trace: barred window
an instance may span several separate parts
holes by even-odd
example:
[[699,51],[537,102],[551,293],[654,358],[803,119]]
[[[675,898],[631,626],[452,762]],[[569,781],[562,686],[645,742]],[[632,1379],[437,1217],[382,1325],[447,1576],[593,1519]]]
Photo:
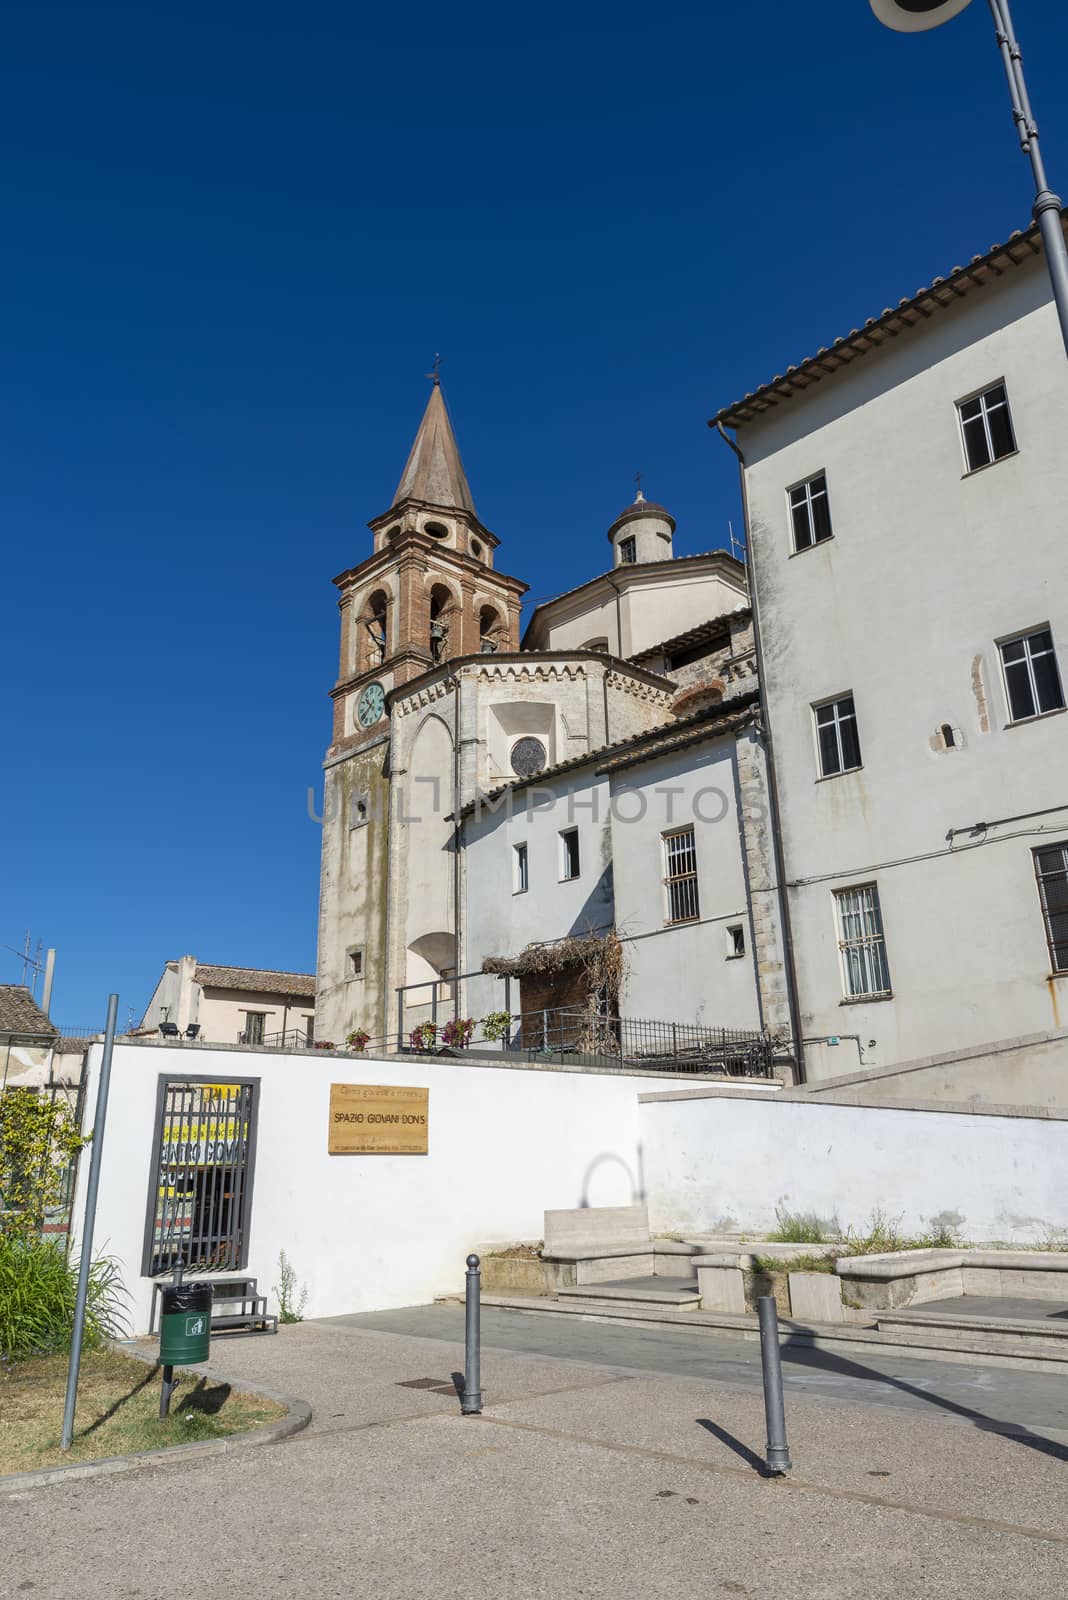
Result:
[[1041,628],[1000,644],[1011,720],[1015,722],[1064,708],[1065,702],[1052,635],[1048,628]]
[[874,883],[835,892],[835,896],[845,995],[849,998],[886,995],[892,992],[878,891]]
[[1068,972],[1068,843],[1037,849],[1033,852],[1040,899],[1053,973]]
[[620,564],[636,564],[636,537],[628,536],[619,541],[619,554]]
[[814,707],[819,751],[820,772],[823,777],[833,776],[862,766],[854,698],[852,693]]
[[699,906],[696,855],[694,830],[693,825],[661,835],[664,848],[667,921],[673,923],[696,920],[699,916]]
[[832,538],[832,531],[826,475],[822,473],[790,489],[789,495],[795,552]]
[[1005,384],[996,384],[969,400],[957,403],[969,471],[974,471],[1016,451],[1016,445]]

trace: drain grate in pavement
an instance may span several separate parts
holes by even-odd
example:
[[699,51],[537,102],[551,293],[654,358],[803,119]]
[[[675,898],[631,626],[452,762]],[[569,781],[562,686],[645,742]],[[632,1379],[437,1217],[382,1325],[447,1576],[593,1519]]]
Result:
[[432,1391],[442,1393],[456,1394],[456,1386],[452,1381],[429,1377],[398,1381],[395,1386]]

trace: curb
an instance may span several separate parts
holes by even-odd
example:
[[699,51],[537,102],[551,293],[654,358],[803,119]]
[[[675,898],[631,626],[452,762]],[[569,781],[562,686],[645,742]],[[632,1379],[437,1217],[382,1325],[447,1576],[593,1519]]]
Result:
[[[312,1419],[312,1408],[306,1401],[223,1375],[203,1367],[189,1366],[184,1371],[199,1373],[220,1383],[227,1383],[240,1392],[272,1400],[287,1407],[287,1415],[275,1422],[213,1440],[197,1441],[29,1472],[0,1475],[0,1498],[31,1489],[173,1463],[183,1463],[225,1454],[237,1449],[276,1443],[303,1430]],[[156,1359],[120,1343],[113,1347],[150,1366],[156,1366]]]

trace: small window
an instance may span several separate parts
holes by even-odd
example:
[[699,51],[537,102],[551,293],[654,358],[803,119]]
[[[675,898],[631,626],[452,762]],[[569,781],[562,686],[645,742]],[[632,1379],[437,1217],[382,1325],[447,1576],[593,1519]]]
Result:
[[243,1043],[254,1045],[261,1045],[264,1039],[265,1013],[257,1012],[246,1012],[246,1024],[243,1037]]
[[728,949],[727,954],[728,959],[736,959],[745,955],[745,944],[744,927],[740,925],[732,925],[727,928]]
[[826,475],[822,473],[790,489],[789,494],[795,551],[800,551],[832,537],[832,531]]
[[674,923],[697,920],[699,916],[699,902],[694,829],[692,825],[662,835],[664,854],[667,909],[667,922]]
[[1005,384],[1001,383],[993,386],[969,400],[957,403],[969,472],[974,471],[1015,452],[1016,445]]
[[636,564],[636,538],[632,535],[619,540],[619,558],[620,564]]
[[561,880],[564,881],[578,878],[580,874],[579,855],[579,837],[577,827],[560,832],[561,852]]
[[1064,708],[1065,702],[1051,630],[1042,628],[1001,643],[999,647],[1002,659],[1011,721],[1016,722]]
[[1068,972],[1068,845],[1062,843],[1051,847],[1045,847],[1034,851],[1035,868],[1051,963],[1051,970],[1055,973]]
[[862,764],[856,715],[853,695],[849,694],[814,707],[819,751],[820,776],[828,777],[859,768]]
[[878,891],[874,883],[836,892],[835,897],[845,997],[849,999],[889,995],[891,987]]
[[362,948],[348,950],[348,971],[347,976],[351,979],[362,979],[364,975],[364,952]]
[[528,886],[528,846],[525,842],[513,846],[513,893],[517,894],[527,892]]
[[368,821],[368,797],[364,794],[352,795],[350,806],[350,828],[364,827]]

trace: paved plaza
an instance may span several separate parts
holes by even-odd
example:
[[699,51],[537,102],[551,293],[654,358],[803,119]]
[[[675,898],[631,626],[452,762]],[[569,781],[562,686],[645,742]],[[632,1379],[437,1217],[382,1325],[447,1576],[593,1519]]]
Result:
[[309,1428],[281,1444],[24,1491],[0,1500],[5,1593],[40,1600],[169,1600],[174,1594],[243,1592],[331,1600],[335,1597],[577,1597],[706,1595],[771,1600],[1062,1597],[1068,1585],[1068,1404],[1062,1379],[1037,1373],[903,1360],[857,1361],[813,1351],[787,1352],[787,1414],[795,1471],[787,1480],[768,1480],[759,1471],[764,1429],[757,1346],[678,1330],[635,1329],[514,1312],[484,1310],[484,1416],[462,1419],[451,1381],[463,1365],[461,1308],[437,1306],[285,1327],[276,1337],[216,1339],[212,1371],[303,1398],[314,1407]]

